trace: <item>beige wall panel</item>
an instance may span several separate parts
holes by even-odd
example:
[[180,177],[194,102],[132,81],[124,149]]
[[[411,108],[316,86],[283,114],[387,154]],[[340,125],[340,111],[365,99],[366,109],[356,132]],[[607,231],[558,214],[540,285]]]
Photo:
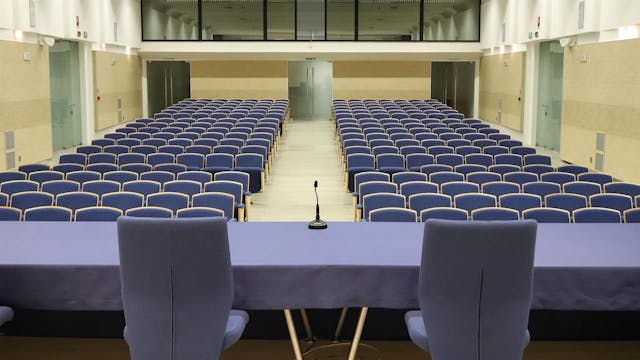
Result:
[[191,96],[195,98],[288,98],[287,61],[191,61]]
[[[594,166],[589,160],[595,155],[595,139],[597,131],[606,134],[604,171],[619,179],[640,183],[640,101],[640,39],[602,43],[565,48],[561,153],[562,158],[590,168]],[[584,54],[587,58],[586,63],[579,60]],[[576,149],[580,149],[585,154],[580,154]]]
[[333,95],[334,99],[426,99],[430,98],[430,89],[431,83],[430,78],[396,78],[392,77],[384,78],[334,78],[333,83]]
[[[37,162],[51,158],[52,154],[51,114],[50,105],[49,64],[48,47],[30,44],[5,41],[0,41],[0,132],[9,131],[15,131],[15,143],[16,161],[18,165],[26,163]],[[0,150],[1,159],[0,170],[5,170],[4,145]],[[30,52],[32,61],[23,61],[24,52]]]
[[191,77],[191,97],[196,98],[255,98],[259,99],[263,98],[282,99],[288,98],[288,81],[286,77],[282,78],[267,78],[263,77],[255,78],[246,77],[238,78],[197,78]]
[[[501,121],[502,125],[517,131],[522,131],[523,115],[522,100],[523,96],[524,62],[524,52],[513,53],[487,56],[482,57],[480,63],[480,77],[479,114],[482,119],[491,122],[498,122],[498,113],[502,110],[502,116]],[[501,108],[498,106],[501,101]]]
[[94,96],[100,96],[100,100],[95,101],[95,129],[99,130],[119,124],[118,109],[118,99],[122,99],[122,108],[124,121],[129,121],[142,116],[141,62],[140,57],[135,55],[129,55],[105,52],[94,52]]
[[333,99],[363,99],[367,98],[376,99],[425,99],[431,97],[431,63],[416,61],[334,61],[333,66]]

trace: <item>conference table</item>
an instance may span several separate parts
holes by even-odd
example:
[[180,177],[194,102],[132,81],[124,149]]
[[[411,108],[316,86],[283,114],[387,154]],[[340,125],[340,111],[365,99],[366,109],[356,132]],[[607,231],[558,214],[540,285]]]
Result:
[[[246,223],[229,223],[228,229],[235,290],[234,308],[251,310],[313,308],[341,308],[345,307],[409,309],[418,307],[417,288],[424,223],[394,223],[334,222],[325,230],[309,230],[304,222],[250,222]],[[0,227],[0,304],[25,309],[56,310],[121,310],[119,267],[116,222],[1,222]],[[640,224],[539,224],[534,267],[533,309],[559,310],[640,311]]]

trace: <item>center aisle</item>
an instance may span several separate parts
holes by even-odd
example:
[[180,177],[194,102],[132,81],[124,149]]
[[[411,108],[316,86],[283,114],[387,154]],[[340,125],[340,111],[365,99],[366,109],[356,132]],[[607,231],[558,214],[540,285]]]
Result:
[[271,172],[262,193],[252,195],[251,221],[311,221],[315,215],[315,198],[313,186],[314,180],[319,180],[318,193],[322,219],[330,221],[353,221],[353,212],[351,194],[346,193],[333,124],[328,119],[308,121],[290,119],[277,151]]

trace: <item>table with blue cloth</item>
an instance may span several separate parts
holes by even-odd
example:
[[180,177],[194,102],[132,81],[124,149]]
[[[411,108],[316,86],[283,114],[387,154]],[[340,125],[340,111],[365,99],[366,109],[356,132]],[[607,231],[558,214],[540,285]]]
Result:
[[[417,289],[424,223],[330,223],[328,230],[309,230],[306,223],[255,222],[251,223],[229,223],[229,237],[234,276],[235,296],[234,309],[276,309],[366,307],[404,309],[418,308]],[[4,222],[0,226],[0,303],[20,309],[63,310],[121,310],[119,268],[116,223],[80,222],[76,223]],[[532,308],[551,310],[640,311],[640,224],[539,224],[536,248]]]

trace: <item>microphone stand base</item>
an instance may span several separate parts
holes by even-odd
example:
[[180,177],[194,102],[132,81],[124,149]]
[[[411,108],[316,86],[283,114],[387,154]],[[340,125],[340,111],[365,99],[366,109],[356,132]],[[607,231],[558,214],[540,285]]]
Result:
[[322,220],[318,219],[314,219],[308,224],[308,228],[311,229],[327,229],[328,226],[326,222]]

